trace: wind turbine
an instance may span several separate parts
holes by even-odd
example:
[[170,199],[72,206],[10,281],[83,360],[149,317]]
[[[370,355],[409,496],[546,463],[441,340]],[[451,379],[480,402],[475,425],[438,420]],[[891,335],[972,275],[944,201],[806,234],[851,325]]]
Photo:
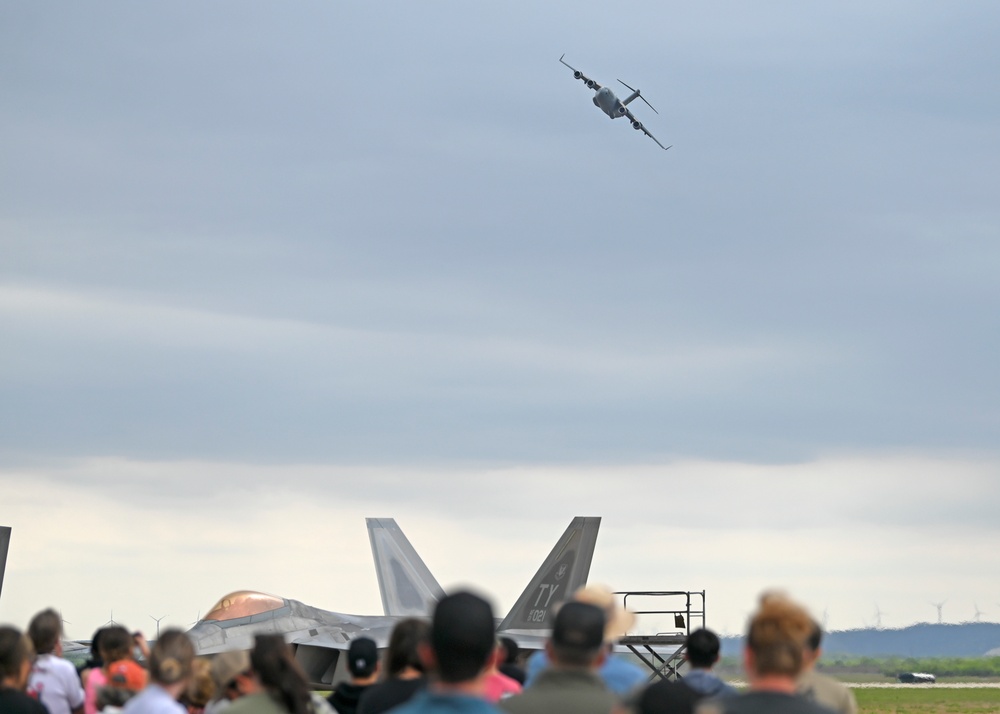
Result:
[[877,603],[875,605],[875,611],[874,615],[875,619],[875,629],[882,629],[882,616],[886,614],[882,611]]
[[937,609],[938,614],[938,618],[937,623],[942,625],[942,613],[943,605],[948,601],[942,601],[937,603],[931,602],[931,605]]
[[156,638],[159,639],[160,628],[160,624],[161,620],[168,616],[162,616],[158,618],[151,615],[149,615],[156,623]]
[[974,602],[974,608],[975,612],[974,617],[974,622],[981,622],[981,616],[987,613],[982,611],[978,608],[978,604]]

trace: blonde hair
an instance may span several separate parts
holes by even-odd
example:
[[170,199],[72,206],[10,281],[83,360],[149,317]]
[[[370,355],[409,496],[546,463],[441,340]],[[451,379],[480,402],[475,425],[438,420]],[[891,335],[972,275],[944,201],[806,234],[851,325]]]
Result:
[[803,668],[806,643],[814,628],[814,621],[806,610],[782,593],[766,592],[761,597],[757,612],[751,617],[748,627],[746,643],[753,656],[753,666],[757,675],[778,675],[796,677]]
[[207,658],[199,657],[193,661],[191,678],[186,690],[183,700],[196,707],[203,708],[215,694],[215,684],[211,674],[211,664]]

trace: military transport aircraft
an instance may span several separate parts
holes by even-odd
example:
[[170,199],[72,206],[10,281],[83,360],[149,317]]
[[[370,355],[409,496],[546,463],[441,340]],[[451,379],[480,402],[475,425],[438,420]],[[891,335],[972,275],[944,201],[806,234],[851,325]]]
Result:
[[629,110],[627,105],[637,98],[642,99],[654,112],[658,114],[649,102],[643,97],[638,89],[634,89],[620,80],[617,80],[633,93],[621,101],[610,88],[602,86],[565,62],[563,54],[558,61],[573,70],[574,78],[582,81],[595,92],[592,102],[612,119],[626,116],[635,130],[640,130],[666,151],[670,146],[664,147]]
[[[295,650],[295,656],[314,684],[331,684],[345,678],[346,667],[340,655],[354,638],[364,636],[374,639],[380,649],[385,647],[395,623],[403,617],[427,617],[444,591],[393,519],[366,518],[384,612],[381,616],[350,615],[323,610],[295,600],[248,590],[233,592],[223,597],[187,632],[199,655],[251,648],[256,633],[282,633]],[[576,517],[570,524],[506,617],[498,623],[498,635],[512,636],[521,646],[540,649],[551,626],[553,608],[587,582],[600,522],[600,517]]]

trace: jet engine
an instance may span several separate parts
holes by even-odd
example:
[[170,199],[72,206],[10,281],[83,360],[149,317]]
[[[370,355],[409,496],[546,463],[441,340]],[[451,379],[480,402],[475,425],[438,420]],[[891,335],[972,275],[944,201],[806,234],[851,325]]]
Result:
[[637,130],[641,130],[642,126],[641,122],[637,121],[633,121],[632,124],[633,129]]
[[597,83],[593,80],[587,80],[586,85],[587,83],[588,88],[594,89]]
[[620,116],[624,116],[627,112],[627,108],[624,106],[619,106],[617,110],[617,111]]
[[579,80],[583,77],[583,73],[579,71],[574,71],[574,78]]

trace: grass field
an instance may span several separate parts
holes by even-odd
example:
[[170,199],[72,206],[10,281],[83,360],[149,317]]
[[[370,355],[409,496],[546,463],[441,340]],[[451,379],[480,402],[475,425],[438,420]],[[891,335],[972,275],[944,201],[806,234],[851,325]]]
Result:
[[962,714],[967,712],[977,714],[1000,713],[1000,688],[937,688],[930,686],[909,688],[855,688],[854,692],[858,703],[860,714]]

